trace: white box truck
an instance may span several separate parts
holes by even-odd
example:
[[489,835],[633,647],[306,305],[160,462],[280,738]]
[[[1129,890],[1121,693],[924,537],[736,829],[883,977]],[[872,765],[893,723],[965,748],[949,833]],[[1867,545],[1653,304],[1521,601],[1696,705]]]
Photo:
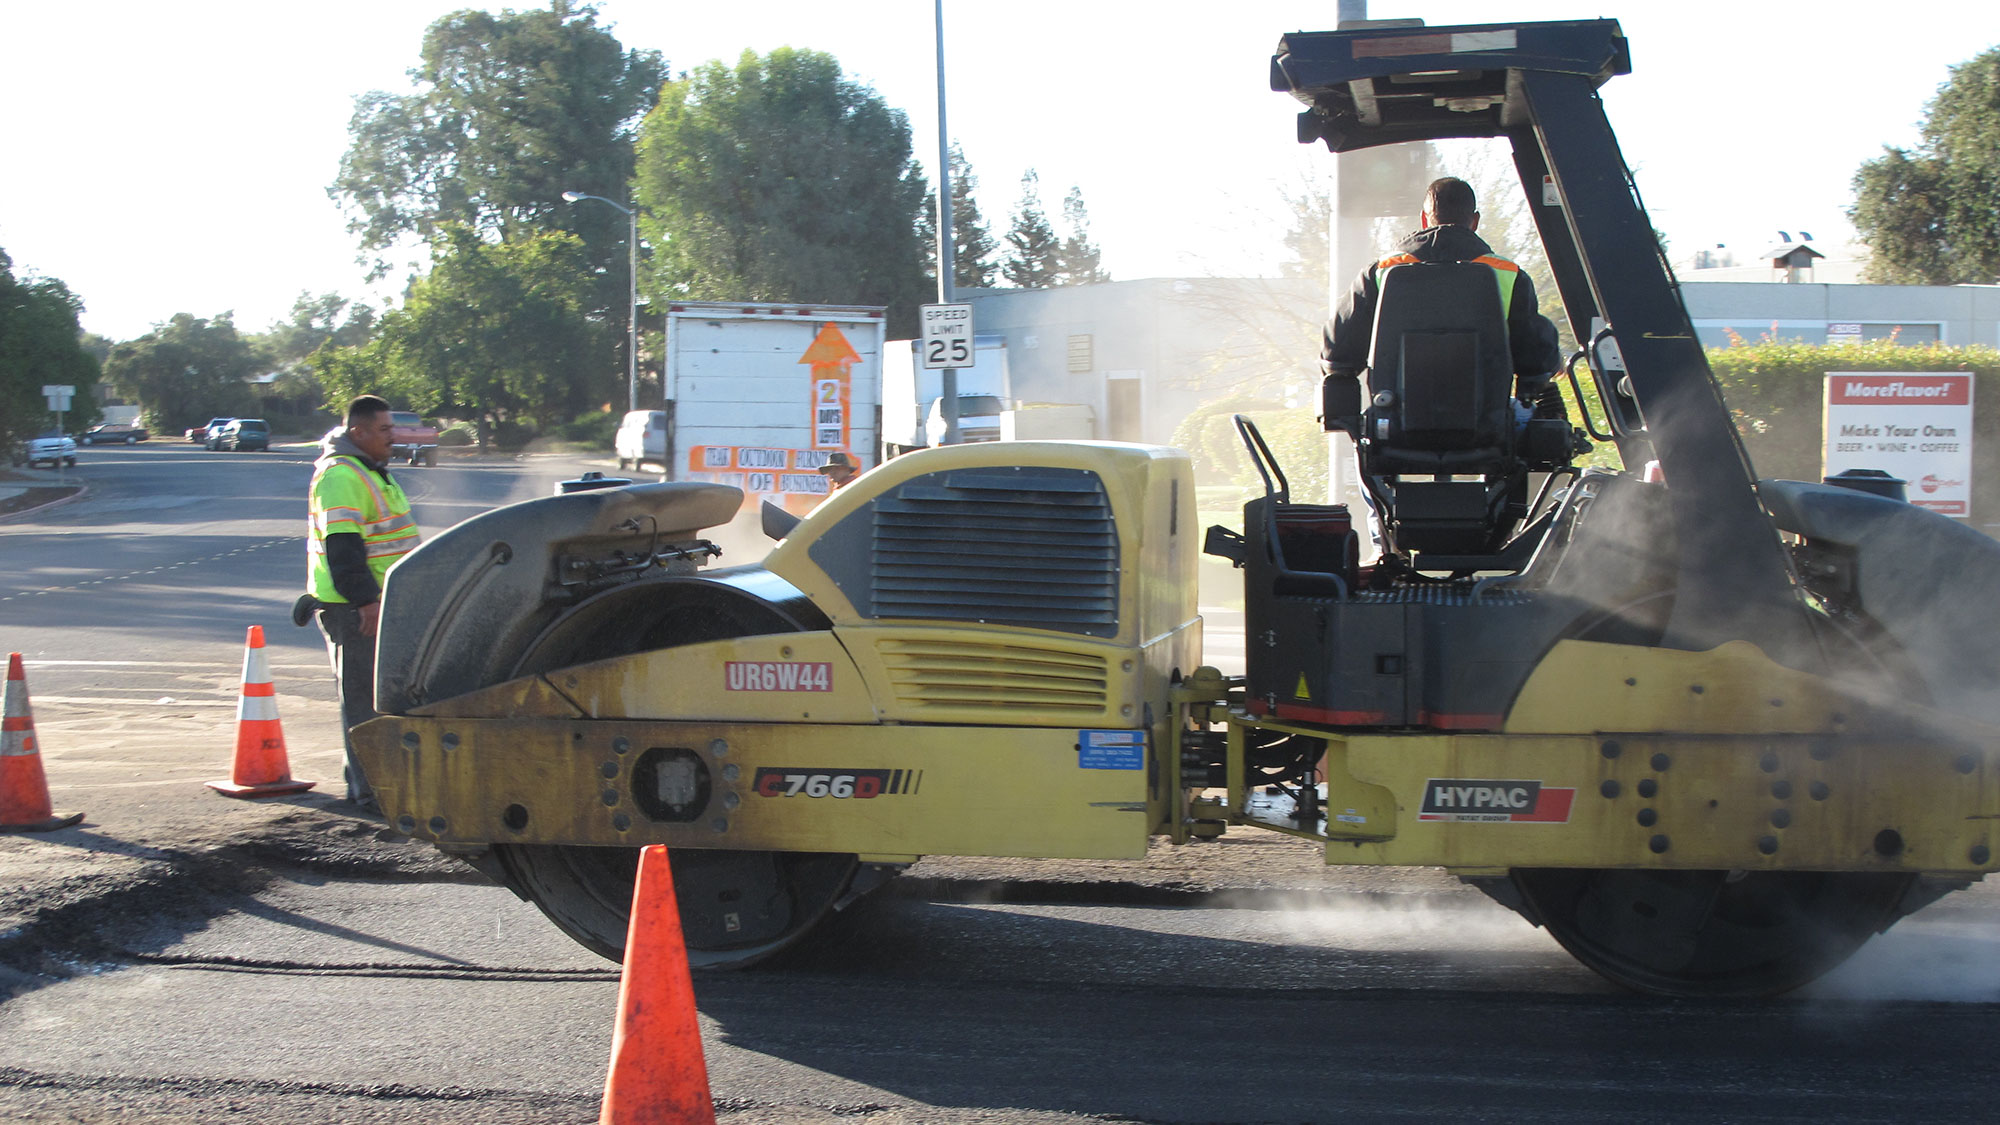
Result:
[[721,302],[675,302],[668,308],[665,373],[665,434],[663,456],[667,479],[716,481],[741,487],[751,508],[767,498],[800,512],[827,495],[829,483],[819,470],[834,452],[846,452],[863,470],[877,463],[886,310],[880,307]]
[[[889,341],[882,386],[882,431],[885,457],[938,444],[936,431],[942,431],[940,400],[944,371],[923,369],[917,362],[917,341]],[[966,441],[997,440],[1000,436],[1000,415],[1009,405],[1010,384],[1004,336],[974,335],[974,366],[957,369],[957,391],[960,401],[961,438]]]

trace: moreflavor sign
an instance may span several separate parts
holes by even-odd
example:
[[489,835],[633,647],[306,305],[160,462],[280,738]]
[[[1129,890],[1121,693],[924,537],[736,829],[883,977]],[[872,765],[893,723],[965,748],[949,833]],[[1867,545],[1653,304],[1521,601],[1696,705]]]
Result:
[[1957,519],[1970,516],[1973,418],[1973,375],[1949,373],[1832,372],[1825,376],[1825,412],[1824,473],[1829,476],[1851,469],[1880,469],[1907,482],[1908,498],[1914,504]]

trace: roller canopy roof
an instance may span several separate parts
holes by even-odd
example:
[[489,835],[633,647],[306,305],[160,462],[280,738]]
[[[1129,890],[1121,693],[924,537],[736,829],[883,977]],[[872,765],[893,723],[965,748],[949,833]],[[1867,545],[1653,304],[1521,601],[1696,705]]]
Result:
[[1458,137],[1489,137],[1534,124],[1518,80],[1522,71],[1539,71],[1582,76],[1599,86],[1613,75],[1631,72],[1627,42],[1615,19],[1437,27],[1381,26],[1329,32],[1297,32],[1284,36],[1272,61],[1271,85],[1312,107],[1299,117],[1299,142],[1322,140],[1335,152],[1403,142]]

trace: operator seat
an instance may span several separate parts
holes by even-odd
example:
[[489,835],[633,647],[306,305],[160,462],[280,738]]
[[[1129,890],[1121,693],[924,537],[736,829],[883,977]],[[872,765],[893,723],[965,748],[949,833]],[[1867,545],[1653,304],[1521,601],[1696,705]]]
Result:
[[1400,264],[1382,271],[1369,367],[1365,375],[1367,402],[1357,449],[1361,475],[1396,552],[1433,552],[1445,555],[1484,555],[1496,549],[1514,521],[1503,517],[1512,493],[1525,486],[1526,478],[1515,452],[1514,375],[1505,314],[1493,268],[1472,261]]

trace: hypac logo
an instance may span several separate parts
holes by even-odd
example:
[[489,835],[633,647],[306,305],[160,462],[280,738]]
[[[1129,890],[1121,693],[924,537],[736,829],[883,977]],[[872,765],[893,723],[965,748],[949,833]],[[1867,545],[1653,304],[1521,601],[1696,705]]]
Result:
[[1942,488],[1951,488],[1962,487],[1964,482],[1956,480],[1942,479],[1928,473],[1917,482],[1920,490],[1927,494],[1936,492]]
[[1539,780],[1450,779],[1430,779],[1426,783],[1418,817],[1420,821],[1492,823],[1562,823],[1568,821],[1575,790],[1571,788],[1544,788]]

